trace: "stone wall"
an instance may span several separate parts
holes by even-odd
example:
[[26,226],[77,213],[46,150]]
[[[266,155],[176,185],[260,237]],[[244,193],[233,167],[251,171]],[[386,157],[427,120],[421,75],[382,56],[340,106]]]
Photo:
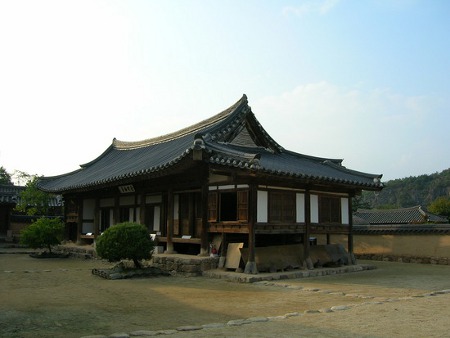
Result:
[[[381,231],[370,233],[354,233],[353,240],[355,257],[361,259],[366,259],[390,261],[431,264],[439,264],[448,265],[450,262],[450,232],[424,231],[404,232]],[[348,240],[347,236],[339,235],[330,235],[330,241],[334,244],[341,244],[348,249]],[[326,244],[326,235],[317,235],[317,244]]]
[[76,258],[89,259],[96,258],[96,254],[95,249],[92,245],[82,245],[80,246],[76,245],[68,244],[66,245],[60,245],[55,248],[54,251],[63,254],[68,254],[70,258],[71,257]]
[[218,265],[219,259],[218,257],[208,257],[192,256],[172,254],[158,254],[153,256],[152,261],[153,259],[152,266],[153,266],[172,274],[180,274],[186,276],[201,276],[203,272],[212,269],[216,269]]
[[[201,276],[204,271],[218,268],[219,257],[207,257],[173,254],[154,254],[149,262],[150,265],[163,271],[173,274],[178,274],[186,276]],[[68,244],[57,246],[54,251],[63,254],[67,254],[71,257],[75,258],[88,259],[97,258],[93,245],[85,245],[79,246],[77,245]]]

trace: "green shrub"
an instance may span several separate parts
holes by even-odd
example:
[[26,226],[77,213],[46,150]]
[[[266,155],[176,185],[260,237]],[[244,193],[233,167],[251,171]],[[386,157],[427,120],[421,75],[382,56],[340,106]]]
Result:
[[124,259],[128,259],[132,260],[137,268],[141,268],[140,260],[145,259],[150,259],[154,248],[154,243],[146,227],[137,223],[125,222],[113,226],[109,228],[100,236],[96,239],[96,251],[99,256],[111,262],[115,262]]
[[55,218],[51,219],[42,217],[21,231],[20,241],[21,243],[34,249],[41,248],[47,248],[51,254],[51,246],[60,244],[63,238],[64,234],[64,223],[59,218]]

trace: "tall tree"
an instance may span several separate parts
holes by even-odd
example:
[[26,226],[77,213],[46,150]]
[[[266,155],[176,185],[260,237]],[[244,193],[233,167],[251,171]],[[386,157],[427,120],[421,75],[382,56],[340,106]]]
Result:
[[13,184],[11,178],[11,176],[2,165],[0,168],[0,184],[8,185],[12,185]]

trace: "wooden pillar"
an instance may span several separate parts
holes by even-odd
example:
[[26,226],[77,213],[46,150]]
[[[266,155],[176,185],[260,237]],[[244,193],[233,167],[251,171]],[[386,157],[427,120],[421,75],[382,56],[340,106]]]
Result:
[[223,232],[222,233],[222,240],[220,254],[218,268],[224,268],[225,266],[225,262],[227,254],[228,243],[227,234]]
[[114,204],[113,221],[113,225],[115,225],[119,223],[120,217],[120,196],[118,195],[117,194],[114,198]]
[[99,233],[100,223],[100,200],[97,196],[95,199],[94,216],[94,239],[98,237]]
[[173,254],[177,252],[174,251],[173,241],[174,221],[174,196],[173,189],[169,187],[168,194],[168,201],[167,222],[167,229],[166,231],[167,245],[165,253],[169,254]]
[[256,187],[253,183],[250,187],[249,197],[248,220],[248,229],[249,233],[248,242],[249,257],[245,267],[244,273],[251,274],[258,274],[255,258],[255,249],[256,245],[255,240],[255,228],[257,208],[257,192]]
[[348,233],[348,249],[349,257],[351,261],[352,264],[356,264],[356,259],[353,252],[354,248],[353,237],[353,217],[352,208],[352,198],[349,194],[348,203],[349,226]]
[[190,235],[194,237],[195,221],[195,213],[194,209],[195,203],[196,194],[193,192],[189,192],[191,193],[187,193],[188,197],[188,234],[182,233],[184,235]]
[[330,233],[327,233],[326,236],[326,241],[327,245],[330,245],[331,243],[331,237]]
[[80,198],[76,200],[78,205],[78,209],[77,226],[77,243],[81,243],[81,237],[83,218],[83,200],[84,199]]
[[140,218],[140,224],[145,225],[146,220],[145,217],[146,197],[144,192],[142,195],[141,193],[140,208],[140,215],[139,220]]
[[310,190],[306,190],[305,193],[305,222],[304,245],[304,265],[305,265],[307,269],[313,269],[313,264],[310,257],[310,244],[309,240],[310,236],[311,218]]
[[208,256],[208,227],[209,229],[208,220],[208,196],[209,192],[207,183],[203,183],[202,187],[201,196],[201,208],[202,212],[201,216],[202,220],[201,232],[200,236],[201,240],[201,245],[200,252],[199,256]]

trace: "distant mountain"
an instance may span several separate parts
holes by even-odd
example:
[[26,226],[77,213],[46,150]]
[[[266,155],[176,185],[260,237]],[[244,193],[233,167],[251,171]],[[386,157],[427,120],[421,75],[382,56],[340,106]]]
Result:
[[377,193],[367,191],[363,191],[362,196],[354,199],[354,210],[358,207],[363,208],[375,208],[379,209],[386,208],[404,208],[419,205],[426,207],[438,197],[443,196],[450,196],[450,168],[439,173],[435,173],[430,175],[422,175],[415,177],[411,177],[393,180],[385,182],[385,187],[381,192]]

